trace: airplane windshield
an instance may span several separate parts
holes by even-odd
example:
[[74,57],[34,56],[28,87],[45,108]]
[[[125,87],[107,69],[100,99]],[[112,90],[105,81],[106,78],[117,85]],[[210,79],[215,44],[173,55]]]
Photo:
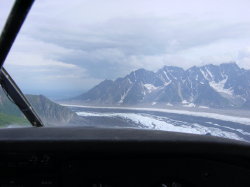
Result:
[[[143,0],[109,0],[105,1],[97,0],[76,0],[72,1],[60,0],[35,1],[5,61],[4,66],[46,126],[76,126],[108,128],[130,128],[169,131],[214,136],[250,142],[250,13],[249,9],[250,1],[242,0],[206,0],[202,1],[196,0],[185,1],[181,0],[157,0],[153,1]],[[27,127],[31,124],[6,93],[6,89],[0,89],[0,127]],[[2,0],[0,7],[0,31],[4,29],[4,24],[10,11],[14,1]]]

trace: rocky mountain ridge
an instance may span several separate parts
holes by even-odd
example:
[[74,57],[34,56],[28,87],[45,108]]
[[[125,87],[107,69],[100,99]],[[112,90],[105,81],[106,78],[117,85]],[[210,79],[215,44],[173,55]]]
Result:
[[125,77],[114,80],[105,80],[85,93],[69,100],[72,101],[70,102],[93,105],[117,105],[122,106],[143,104],[152,105],[158,105],[158,104],[171,106],[198,107],[232,108],[250,108],[250,71],[239,67],[236,63],[226,63],[219,65],[213,65],[211,64],[198,67],[194,66],[186,70],[182,68],[173,66],[165,66],[157,71],[156,72],[140,69],[132,72]]
[[[62,106],[52,101],[46,97],[42,95],[26,95],[27,98],[43,122],[46,126],[51,125],[53,126],[58,125],[65,125],[77,123],[80,120],[76,113],[72,111],[67,107]],[[17,106],[13,103],[8,98],[2,89],[1,87],[0,89],[0,113],[3,114],[15,117],[17,117],[25,119],[24,116]],[[29,124],[28,121],[25,123]]]

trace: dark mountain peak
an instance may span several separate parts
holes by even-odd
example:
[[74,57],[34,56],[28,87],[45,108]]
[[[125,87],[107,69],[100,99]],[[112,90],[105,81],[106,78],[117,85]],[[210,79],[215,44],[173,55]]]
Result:
[[149,71],[143,68],[139,68],[141,69],[138,69],[134,71],[131,72],[130,75],[135,76],[141,76],[151,74],[154,72],[150,71]]
[[42,104],[43,105],[47,103],[45,102],[49,102],[51,105],[53,103],[54,104],[52,101],[43,95],[39,94],[41,95],[26,94],[26,96],[29,101],[34,103],[35,101],[37,103],[38,102]]
[[140,69],[139,69],[130,73],[130,74],[125,77],[126,79],[127,77],[130,81],[135,82],[141,82],[145,83],[152,82],[150,81],[155,79],[155,73],[151,71],[146,70],[142,68]]
[[116,79],[115,82],[119,82],[124,80],[124,78],[120,77]]
[[184,69],[180,67],[174,66],[165,66],[161,69],[163,70],[168,72],[168,71],[173,72],[177,72],[180,71],[178,72],[182,71],[180,72],[184,71]]
[[189,72],[198,71],[200,68],[196,66],[193,66],[189,68],[185,71]]
[[199,68],[203,69],[207,69],[211,70],[226,69],[237,70],[241,68],[236,64],[238,63],[234,62],[226,62],[228,63],[223,63],[219,65],[210,64],[204,65]]
[[229,62],[227,63],[223,63],[218,66],[223,67],[235,68],[239,68],[239,67],[236,62]]
[[134,71],[137,75],[137,73],[142,73],[149,72],[149,71],[143,68],[141,68]]
[[108,84],[113,83],[113,81],[108,79],[104,79],[106,80],[102,81],[102,84]]
[[200,67],[214,68],[219,66],[218,65],[212,64],[207,64]]
[[186,71],[182,68],[173,66],[164,66],[164,67],[157,71],[157,73],[163,80],[164,78],[164,82],[175,81],[179,80],[184,76],[185,72]]
[[240,67],[234,62],[228,62],[230,63],[226,63],[220,64],[220,68],[225,71],[228,72],[232,72],[230,73],[236,72],[240,70]]
[[198,68],[204,72],[205,71],[206,72],[211,76],[212,73],[214,72],[219,73],[220,69],[220,66],[212,64],[209,64],[201,66]]
[[[186,78],[189,82],[189,83],[194,85],[195,84],[197,86],[201,84],[203,85],[207,83],[209,78],[210,80],[211,78],[209,77],[212,77],[211,72],[210,74],[208,70],[204,70],[200,67],[196,66],[192,66],[192,67],[186,70]],[[191,81],[193,82],[190,82]]]
[[200,67],[200,71],[205,79],[211,82],[212,81],[219,82],[227,78],[228,77],[227,72],[222,69],[220,65],[208,64],[209,65],[205,65]]
[[28,99],[33,101],[34,102],[35,101],[43,104],[47,104],[45,103],[50,101],[48,98],[41,94],[39,95],[27,94],[26,96]]
[[96,87],[103,87],[112,85],[114,81],[106,79],[105,80],[99,83]]

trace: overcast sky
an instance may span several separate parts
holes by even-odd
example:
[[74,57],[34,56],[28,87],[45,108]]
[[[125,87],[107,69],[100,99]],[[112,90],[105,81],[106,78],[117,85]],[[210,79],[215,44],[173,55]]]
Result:
[[[154,71],[165,65],[174,65],[186,68],[196,65],[200,66],[208,63],[217,64],[233,61],[237,62],[239,66],[250,69],[250,0],[244,0],[71,0],[40,0],[35,2],[6,62],[5,67],[24,91],[30,93],[41,93],[51,97],[60,93],[75,94],[85,91],[105,79],[113,79],[123,76],[136,69],[143,68]],[[12,5],[13,1],[9,0],[1,0],[0,9],[0,30]]]

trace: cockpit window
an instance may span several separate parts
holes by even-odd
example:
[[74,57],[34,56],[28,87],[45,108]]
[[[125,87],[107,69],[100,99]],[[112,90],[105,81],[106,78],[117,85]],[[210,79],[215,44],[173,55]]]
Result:
[[[200,1],[196,0],[184,1],[157,0],[153,1],[143,0],[134,1],[130,0],[110,0],[106,1],[96,0],[88,1],[44,0],[35,2],[8,56],[4,66],[25,95],[46,126],[86,126],[108,128],[133,128],[179,132],[221,137],[245,141],[250,141],[250,14],[249,9],[250,1],[244,0],[210,0]],[[14,105],[5,104],[6,95],[1,90],[0,95],[0,120],[5,119],[4,115],[11,115],[24,123],[19,126],[28,123],[19,111],[7,108]],[[0,29],[7,16],[6,10],[11,6],[10,1],[4,1],[0,7]]]
[[14,0],[2,0],[1,3],[0,19],[0,32],[2,32],[2,30],[6,21],[7,18],[9,14],[11,9],[14,2]]

